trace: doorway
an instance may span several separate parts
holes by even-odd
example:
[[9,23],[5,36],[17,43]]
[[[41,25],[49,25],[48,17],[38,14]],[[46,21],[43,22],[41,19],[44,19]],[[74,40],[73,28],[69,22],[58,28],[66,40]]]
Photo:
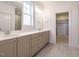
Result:
[[56,13],[56,43],[69,43],[69,13],[67,12],[63,12],[59,13]]

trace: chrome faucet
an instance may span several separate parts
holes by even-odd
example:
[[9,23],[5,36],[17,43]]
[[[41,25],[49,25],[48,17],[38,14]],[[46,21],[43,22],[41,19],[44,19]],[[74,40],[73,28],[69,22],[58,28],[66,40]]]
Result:
[[10,32],[11,31],[7,30],[6,29],[5,34],[10,34]]
[[10,34],[10,30],[4,30],[0,28],[0,32],[1,31],[5,34],[7,35]]
[[10,34],[10,30],[4,30],[0,28],[0,32],[1,31],[5,34],[7,35]]

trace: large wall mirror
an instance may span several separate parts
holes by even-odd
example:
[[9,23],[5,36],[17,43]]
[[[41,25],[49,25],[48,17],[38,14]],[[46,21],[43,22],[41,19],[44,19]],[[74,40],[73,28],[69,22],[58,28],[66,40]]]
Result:
[[12,22],[11,24],[12,20],[11,14],[6,13],[2,12],[0,12],[0,30],[4,31],[7,30],[11,30],[11,28]]
[[[9,31],[14,30],[33,30],[37,29],[38,30],[43,28],[43,20],[42,9],[41,4],[39,4],[36,2],[31,2],[23,1],[25,2],[20,1],[22,2],[15,1],[11,2],[12,1],[6,1],[1,3],[0,1],[0,30],[11,30]],[[40,11],[41,8],[41,13]]]
[[15,19],[15,30],[34,30],[34,24],[35,26],[34,21],[34,7],[32,2],[23,1],[21,5],[23,5],[19,7],[21,8],[16,8],[15,11],[16,16]]

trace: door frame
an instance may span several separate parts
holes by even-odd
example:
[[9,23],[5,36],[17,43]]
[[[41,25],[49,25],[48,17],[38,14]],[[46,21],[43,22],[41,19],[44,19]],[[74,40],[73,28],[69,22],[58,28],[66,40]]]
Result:
[[[68,27],[67,25],[68,29],[67,28],[68,35],[68,45],[69,43],[69,19],[70,21],[69,15],[70,17],[69,11],[66,11],[62,12],[57,12],[60,13],[68,13]],[[56,25],[56,45],[57,43],[57,16],[56,18],[57,14],[58,13],[55,13]]]

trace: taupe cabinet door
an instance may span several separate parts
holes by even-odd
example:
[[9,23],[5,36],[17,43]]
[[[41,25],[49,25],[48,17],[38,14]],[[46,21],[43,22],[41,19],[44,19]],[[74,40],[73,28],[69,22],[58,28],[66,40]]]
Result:
[[49,35],[50,37],[50,32],[48,30],[47,32],[43,32],[43,41],[44,45],[49,42],[49,38],[50,40]]
[[18,46],[17,50],[18,48],[17,56],[20,57],[30,57],[31,55],[31,36],[23,36],[18,38],[17,39],[17,48]]
[[9,40],[0,41],[0,57],[11,57],[16,56],[16,40],[14,39],[7,39]]
[[48,37],[48,32],[43,32],[45,33],[39,33],[32,35],[32,56],[38,52],[43,46],[44,48],[44,45],[48,43],[49,38]]

